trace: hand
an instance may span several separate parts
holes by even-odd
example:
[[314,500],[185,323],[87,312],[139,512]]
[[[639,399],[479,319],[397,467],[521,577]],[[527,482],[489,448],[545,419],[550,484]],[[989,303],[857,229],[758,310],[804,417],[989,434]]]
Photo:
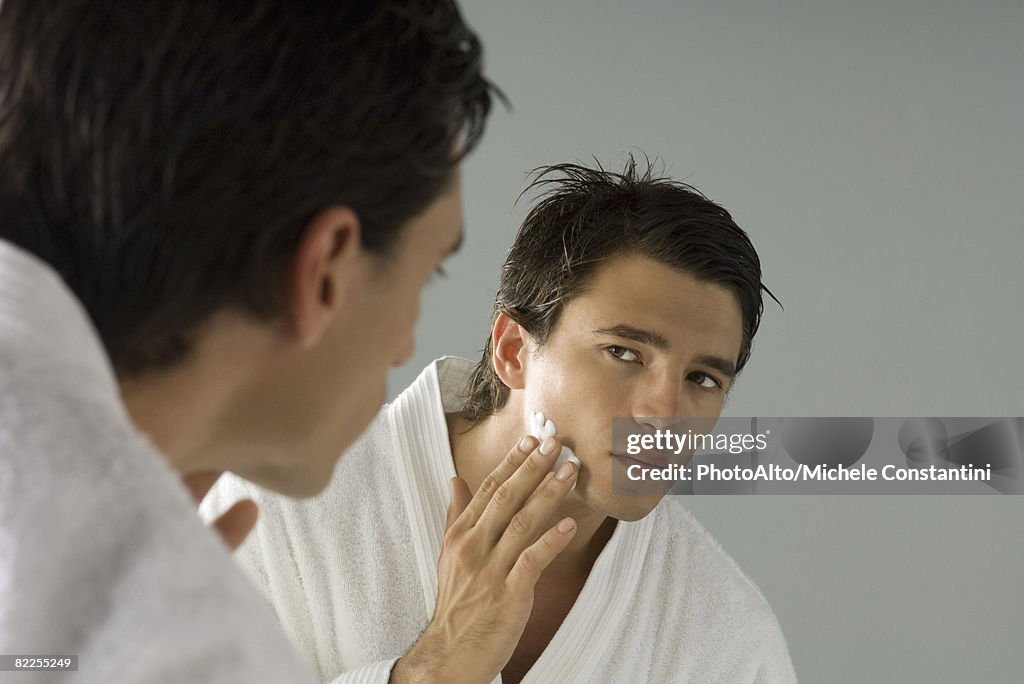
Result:
[[549,472],[562,448],[557,438],[547,438],[541,451],[535,438],[527,435],[483,482],[472,498],[464,480],[454,477],[442,551],[438,566],[438,593],[434,615],[419,641],[394,665],[390,681],[394,684],[421,682],[491,682],[512,657],[532,610],[535,586],[542,572],[569,543],[577,530],[574,519],[566,518],[550,529],[544,528],[575,481],[578,469],[569,462],[557,476]]
[[[258,517],[258,509],[254,501],[247,499],[242,499],[234,504],[211,525],[231,551],[235,551],[244,541],[255,525]],[[183,481],[198,506],[222,474],[220,471],[205,471],[184,476]]]

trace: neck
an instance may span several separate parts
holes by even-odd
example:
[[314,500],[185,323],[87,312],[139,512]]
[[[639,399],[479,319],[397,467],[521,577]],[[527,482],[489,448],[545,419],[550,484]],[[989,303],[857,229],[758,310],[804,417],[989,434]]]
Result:
[[184,475],[215,470],[231,470],[244,455],[240,440],[233,438],[239,427],[232,417],[240,398],[252,392],[248,385],[258,364],[260,347],[266,343],[245,330],[246,326],[225,315],[218,315],[211,326],[215,334],[204,335],[185,360],[168,369],[147,372],[137,377],[119,377],[119,385],[123,401],[135,426],[145,433],[173,468]]
[[200,388],[194,373],[177,369],[170,372],[162,372],[140,378],[123,379],[119,381],[122,397],[132,419],[138,429],[145,433],[157,449],[173,467],[183,475],[219,468],[206,456],[214,451],[208,447],[214,441],[215,417],[219,412],[218,406],[222,403],[212,390]]
[[[456,473],[465,480],[471,492],[476,492],[487,475],[495,469],[524,434],[522,424],[513,419],[510,412],[500,412],[473,425],[458,414],[448,414],[448,431]],[[617,521],[591,509],[579,494],[571,492],[557,508],[548,523],[548,529],[565,517],[572,517],[577,523],[577,532],[570,544],[545,571],[545,575],[587,574],[613,532]]]

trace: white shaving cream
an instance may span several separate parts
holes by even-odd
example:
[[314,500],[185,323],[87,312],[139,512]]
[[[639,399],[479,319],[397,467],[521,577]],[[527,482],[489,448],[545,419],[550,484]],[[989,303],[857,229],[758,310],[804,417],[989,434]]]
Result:
[[[552,420],[546,418],[543,412],[538,411],[531,414],[529,422],[530,433],[542,443],[546,438],[555,436],[556,432],[556,427]],[[566,461],[571,461],[576,464],[577,470],[581,469],[581,462],[571,449],[566,446],[562,446],[561,452],[552,469],[552,472],[556,472]],[[575,487],[575,481],[572,486]]]

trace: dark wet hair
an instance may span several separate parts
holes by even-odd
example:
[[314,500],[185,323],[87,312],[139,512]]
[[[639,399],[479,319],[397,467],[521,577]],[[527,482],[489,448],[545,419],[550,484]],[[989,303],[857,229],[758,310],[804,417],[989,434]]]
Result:
[[[520,325],[541,345],[553,332],[567,303],[585,290],[602,263],[619,255],[638,254],[658,261],[707,282],[723,286],[736,295],[743,315],[742,345],[736,364],[737,373],[747,363],[763,309],[762,291],[776,298],[761,282],[760,260],[749,238],[726,211],[689,185],[656,175],[649,159],[643,169],[631,155],[621,173],[569,163],[540,168],[527,191],[540,191],[540,199],[525,218],[502,268],[493,314],[504,313]],[[475,423],[501,409],[510,392],[493,370],[491,359],[493,341],[490,337],[469,382],[465,416]]]
[[118,2],[5,0],[0,5],[0,235],[53,265],[85,306],[119,373],[132,374],[177,363],[186,356],[198,327],[214,312],[230,306],[264,319],[281,313],[284,273],[312,217],[331,205],[346,205],[359,215],[363,247],[385,260],[402,236],[405,225],[444,191],[458,162],[480,139],[495,91],[482,74],[482,47],[452,0],[328,1],[295,0]]

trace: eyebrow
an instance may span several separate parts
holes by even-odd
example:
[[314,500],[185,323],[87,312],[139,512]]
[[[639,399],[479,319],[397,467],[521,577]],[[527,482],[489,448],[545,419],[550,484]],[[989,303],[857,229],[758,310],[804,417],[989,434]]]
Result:
[[[667,351],[670,346],[667,338],[658,332],[623,324],[597,329],[592,332],[596,335],[610,335],[630,340],[653,347],[661,351]],[[722,357],[713,355],[703,355],[694,359],[695,363],[706,366],[717,371],[730,379],[736,378],[737,373],[735,364]]]
[[670,345],[666,337],[658,332],[637,328],[633,326],[622,324],[610,327],[593,330],[595,335],[610,335],[619,337],[650,346],[662,351],[667,351]]
[[710,355],[706,355],[695,358],[695,363],[707,366],[719,372],[731,380],[735,378],[737,374],[734,364],[721,357]]

